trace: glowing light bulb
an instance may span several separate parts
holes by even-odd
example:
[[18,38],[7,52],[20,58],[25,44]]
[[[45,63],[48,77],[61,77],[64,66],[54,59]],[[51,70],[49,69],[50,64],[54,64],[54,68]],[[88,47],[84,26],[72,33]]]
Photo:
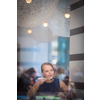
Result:
[[26,0],[26,3],[31,3],[33,1],[31,0]]
[[29,29],[27,32],[30,34],[32,33],[32,30]]
[[70,14],[66,13],[65,16],[65,18],[69,18],[70,16]]
[[48,26],[48,23],[43,23],[43,26],[46,27]]

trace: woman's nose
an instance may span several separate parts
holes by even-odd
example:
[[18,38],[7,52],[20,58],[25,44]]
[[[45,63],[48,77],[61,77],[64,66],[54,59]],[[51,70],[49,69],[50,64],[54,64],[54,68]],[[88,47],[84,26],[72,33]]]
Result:
[[48,72],[51,73],[51,71]]

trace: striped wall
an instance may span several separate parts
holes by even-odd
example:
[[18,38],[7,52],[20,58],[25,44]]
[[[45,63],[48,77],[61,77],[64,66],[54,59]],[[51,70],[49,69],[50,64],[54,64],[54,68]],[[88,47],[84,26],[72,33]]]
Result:
[[71,0],[70,11],[71,16],[70,19],[70,67],[69,71],[70,69],[70,74],[71,82],[80,83],[84,84],[82,83],[84,83],[84,0]]

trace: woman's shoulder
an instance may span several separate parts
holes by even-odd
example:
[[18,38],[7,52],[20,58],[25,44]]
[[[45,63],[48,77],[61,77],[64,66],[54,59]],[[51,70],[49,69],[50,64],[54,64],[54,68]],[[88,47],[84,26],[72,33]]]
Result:
[[59,81],[59,79],[58,78],[54,78],[55,81]]
[[60,81],[62,79],[56,78],[53,79],[56,80]]
[[54,78],[54,82],[60,83],[60,79],[56,78]]

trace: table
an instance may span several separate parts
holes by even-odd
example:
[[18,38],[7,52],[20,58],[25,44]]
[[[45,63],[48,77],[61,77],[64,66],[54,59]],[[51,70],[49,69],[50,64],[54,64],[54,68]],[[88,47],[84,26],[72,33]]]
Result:
[[[20,93],[21,95],[17,95],[17,100],[84,100],[84,90],[76,90],[77,89],[73,90],[73,93],[72,93],[72,98],[69,97],[68,99],[63,99],[63,98],[57,97],[57,95],[58,93],[51,93],[50,91],[49,93],[41,93],[41,92],[36,93],[32,98],[28,98],[25,94],[27,94],[27,93]],[[64,93],[64,92],[63,93]],[[18,93],[19,94],[19,93]],[[22,95],[23,94],[23,95]]]

